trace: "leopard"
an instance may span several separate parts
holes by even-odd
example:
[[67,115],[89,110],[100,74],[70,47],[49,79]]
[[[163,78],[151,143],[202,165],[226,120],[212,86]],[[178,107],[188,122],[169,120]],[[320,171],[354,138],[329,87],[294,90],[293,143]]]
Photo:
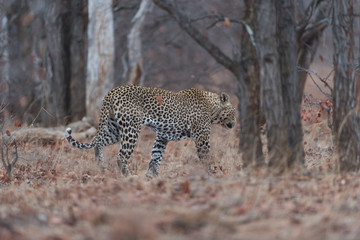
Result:
[[92,141],[88,143],[83,143],[76,140],[71,136],[72,132],[71,128],[67,128],[65,132],[65,137],[68,143],[77,148],[84,149],[95,148],[95,159],[104,165],[103,149],[106,146],[120,142],[120,149],[116,158],[118,167],[120,168],[122,174],[126,176],[130,175],[128,161],[135,148],[142,125],[147,126],[156,133],[155,141],[152,149],[151,156],[146,175],[148,177],[155,177],[159,175],[159,167],[163,158],[163,154],[169,141],[177,141],[188,138],[192,138],[194,140],[198,158],[202,164],[209,160],[210,154],[210,133],[212,124],[219,124],[227,129],[233,129],[236,123],[235,110],[229,99],[229,95],[223,92],[219,94],[193,88],[176,92],[163,89],[134,85],[125,85],[116,88],[110,91],[106,94],[102,103],[99,122],[97,131]]

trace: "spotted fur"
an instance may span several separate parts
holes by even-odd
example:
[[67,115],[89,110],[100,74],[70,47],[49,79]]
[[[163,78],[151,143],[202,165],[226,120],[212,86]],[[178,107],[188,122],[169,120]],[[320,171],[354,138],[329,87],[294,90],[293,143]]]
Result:
[[95,147],[95,158],[104,164],[103,153],[104,146],[120,142],[121,146],[117,156],[117,163],[124,175],[129,175],[128,164],[128,160],[134,149],[142,125],[149,126],[156,134],[156,139],[153,146],[147,176],[157,176],[164,151],[167,145],[168,141],[176,141],[191,137],[195,142],[198,154],[201,161],[207,160],[209,156],[210,146],[210,132],[211,124],[219,124],[229,129],[234,127],[235,123],[235,110],[229,101],[229,97],[225,93],[219,94],[204,91],[192,88],[192,89],[175,92],[169,91],[162,89],[137,86],[122,86],[112,90],[105,96],[102,107],[99,125],[97,133],[92,142],[88,143],[81,143],[72,138],[70,128],[66,129],[65,137],[70,144],[78,148],[90,148]]

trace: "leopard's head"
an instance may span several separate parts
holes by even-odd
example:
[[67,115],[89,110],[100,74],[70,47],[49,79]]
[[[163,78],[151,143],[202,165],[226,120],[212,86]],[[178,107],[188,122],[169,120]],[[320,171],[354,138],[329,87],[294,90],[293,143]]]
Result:
[[225,93],[222,93],[219,95],[220,99],[220,109],[217,113],[213,120],[213,123],[216,123],[222,125],[224,128],[231,129],[235,126],[236,122],[235,112],[235,108],[232,105],[229,100],[229,96]]

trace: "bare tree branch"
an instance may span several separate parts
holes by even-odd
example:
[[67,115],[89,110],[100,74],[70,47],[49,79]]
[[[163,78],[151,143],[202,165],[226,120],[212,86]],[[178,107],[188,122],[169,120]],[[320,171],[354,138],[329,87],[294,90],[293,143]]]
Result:
[[191,24],[191,20],[187,16],[182,14],[173,4],[166,0],[152,0],[156,5],[169,13],[178,23],[181,28],[186,32],[201,46],[219,63],[232,72],[236,71],[234,67],[240,63],[235,61],[230,58],[224,53],[206,37],[200,33],[201,32]]
[[314,35],[316,35],[322,32],[329,24],[329,19],[325,18],[324,19],[320,19],[319,21],[314,23],[314,24],[309,25],[306,30],[303,34],[301,38],[301,40],[305,42],[306,43],[310,39],[314,37]]
[[125,10],[136,10],[140,7],[140,3],[136,3],[134,4],[133,4],[129,6],[123,6],[117,5],[119,6],[113,6],[113,11],[115,12]]
[[314,79],[310,73],[309,75],[310,77],[313,82],[322,94],[323,94],[330,99],[332,99],[331,96],[331,94],[329,94],[323,91],[322,89],[317,83]]
[[[206,15],[193,19],[190,20],[190,23],[195,22],[206,19],[215,19],[215,21],[205,28],[209,29],[216,25],[216,24],[220,22],[224,22],[226,18],[225,16],[218,14],[208,14],[210,15]],[[243,24],[243,25],[247,26],[248,24],[244,21],[239,19],[227,18],[231,23]]]
[[[253,30],[252,29],[249,24],[242,20],[236,19],[226,18],[225,16],[218,14],[208,14],[210,15],[206,15],[193,19],[191,19],[191,23],[194,22],[206,19],[214,19],[216,20],[206,27],[206,29],[209,29],[213,27],[218,23],[220,22],[224,22],[228,19],[231,23],[235,23],[240,24],[244,26],[246,30],[249,35],[251,44],[253,45],[256,50],[256,44]],[[238,51],[234,42],[233,38],[232,38],[228,36],[232,43],[233,49],[233,53],[234,59],[238,59],[239,56]]]
[[[325,28],[329,25],[330,4],[330,0],[313,0],[313,2],[309,5],[305,15],[300,22],[297,27],[298,54],[297,65],[305,69],[308,69],[315,55],[319,42],[320,37]],[[299,90],[301,95],[303,94],[306,78],[307,76],[305,72],[299,72]],[[314,17],[314,22],[310,24],[309,22],[312,15],[315,10],[316,7],[316,14]]]
[[[254,47],[256,47],[256,41],[255,43],[254,33],[250,26],[245,21],[237,19],[229,19],[230,22],[244,25],[246,30],[250,37],[251,42]],[[205,28],[209,29],[211,28],[215,25],[220,22],[224,22],[226,18],[225,16],[216,14],[217,15],[213,15],[216,17],[216,21],[214,22],[210,25]]]
[[304,12],[303,5],[303,1],[299,1],[299,0],[296,2],[302,2],[298,5],[302,6],[298,9],[300,10],[301,18],[302,20],[301,21],[296,28],[298,32],[300,32],[304,31],[304,30],[308,24],[313,14],[314,10],[318,4],[319,2],[318,0],[314,0],[309,4],[307,9]]
[[201,16],[190,20],[191,23],[199,21],[206,19],[218,19],[220,15],[216,14],[209,14],[207,15]]
[[[326,82],[330,79],[330,75],[335,71],[333,70],[331,70],[327,75],[325,78],[323,78],[317,73],[309,69],[306,69],[302,67],[298,66],[298,70],[301,71],[308,73],[308,74],[314,83],[321,92],[328,98],[332,100],[332,96],[333,88]],[[326,87],[330,90],[330,94],[326,93],[317,83],[312,76],[313,75],[315,75],[320,81],[324,83]]]

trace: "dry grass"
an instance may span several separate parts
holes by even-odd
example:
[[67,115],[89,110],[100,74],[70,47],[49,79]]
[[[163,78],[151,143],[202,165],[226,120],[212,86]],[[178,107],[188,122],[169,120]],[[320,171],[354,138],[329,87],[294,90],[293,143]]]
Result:
[[320,124],[305,124],[304,136],[307,166],[313,172],[307,176],[291,176],[275,177],[269,176],[260,169],[249,171],[241,170],[236,131],[229,132],[215,126],[212,137],[212,153],[217,172],[216,176],[208,176],[197,160],[194,144],[191,140],[187,140],[169,144],[164,156],[159,178],[147,179],[145,175],[155,134],[147,129],[143,129],[138,145],[131,159],[130,169],[134,175],[127,178],[121,176],[115,161],[118,146],[112,146],[105,149],[105,157],[108,161],[108,170],[101,172],[99,165],[93,161],[94,155],[93,151],[75,149],[64,142],[50,146],[42,146],[26,143],[19,147],[19,153],[22,158],[14,169],[14,181],[9,185],[4,184],[7,179],[5,169],[0,169],[0,240],[13,239],[358,239],[360,235],[360,182],[359,174],[338,175],[332,172],[334,162],[330,131]]

